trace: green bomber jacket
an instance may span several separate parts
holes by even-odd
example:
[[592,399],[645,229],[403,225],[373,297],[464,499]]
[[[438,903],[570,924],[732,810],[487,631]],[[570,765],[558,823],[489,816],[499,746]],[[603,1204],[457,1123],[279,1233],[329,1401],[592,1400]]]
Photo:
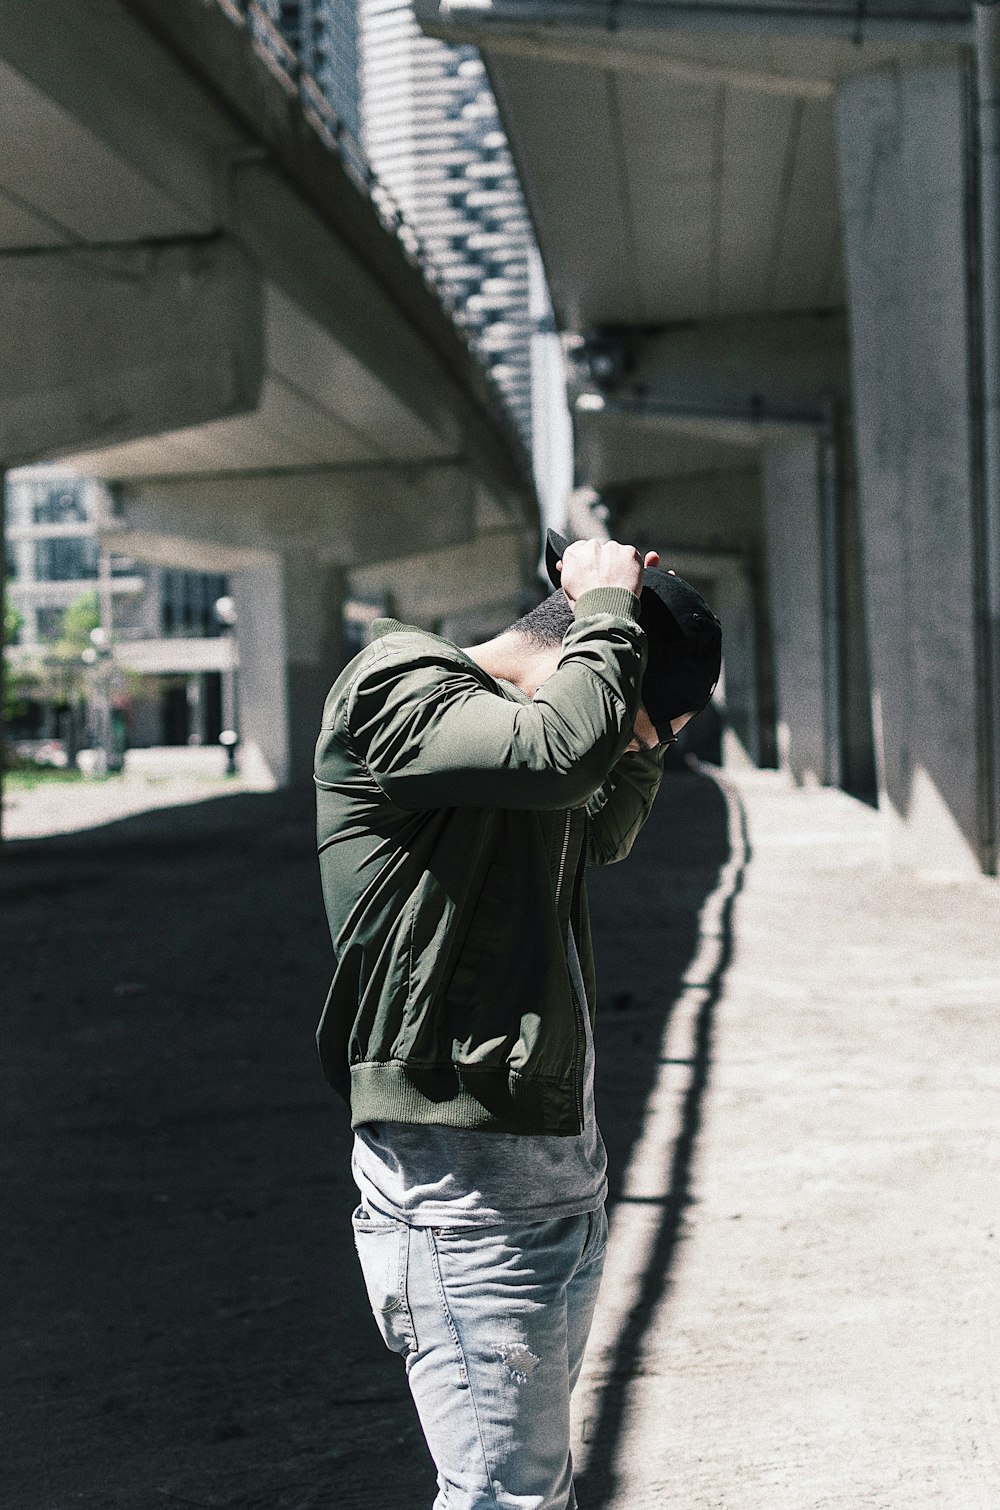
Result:
[[328,695],[316,751],[317,829],[322,885],[335,956],[335,972],[317,1033],[323,1072],[350,1104],[352,1126],[381,1121],[428,1123],[525,1134],[575,1135],[582,1130],[585,1027],[568,971],[565,938],[572,922],[592,1014],[596,995],[583,868],[623,858],[648,814],[662,773],[662,752],[625,752],[638,706],[647,646],[632,593],[601,587],[578,599],[557,668],[530,699],[508,683],[496,681],[447,639],[391,620],[377,621],[372,642],[343,670]]

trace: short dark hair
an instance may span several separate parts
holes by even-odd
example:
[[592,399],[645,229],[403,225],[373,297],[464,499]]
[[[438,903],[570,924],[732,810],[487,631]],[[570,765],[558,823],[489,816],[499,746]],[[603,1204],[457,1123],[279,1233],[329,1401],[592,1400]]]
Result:
[[511,626],[511,631],[520,635],[539,648],[549,648],[559,646],[573,621],[573,610],[562,589],[558,589],[545,598],[525,615]]

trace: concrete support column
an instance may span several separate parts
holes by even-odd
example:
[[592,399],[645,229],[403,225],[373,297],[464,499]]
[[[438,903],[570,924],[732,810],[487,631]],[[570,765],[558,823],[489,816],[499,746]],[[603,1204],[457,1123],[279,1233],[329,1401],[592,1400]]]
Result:
[[188,745],[201,748],[205,743],[205,704],[203,678],[201,674],[196,673],[187,677],[186,694],[189,716]]
[[276,555],[264,564],[231,572],[230,589],[236,608],[236,633],[238,650],[240,765],[247,778],[259,786],[285,786],[289,779],[288,729],[289,725],[284,598],[284,574],[282,558]]
[[486,636],[507,625],[524,610],[519,592],[533,581],[535,541],[527,542],[519,532],[505,529],[447,549],[427,552],[358,567],[349,573],[349,591],[363,601],[387,600],[393,604],[394,617],[435,631],[444,626],[461,635],[464,620],[471,633]]
[[780,765],[799,782],[821,783],[827,775],[827,681],[824,656],[823,522],[820,459],[817,438],[809,433],[798,440],[765,447],[762,458],[762,475],[779,758]]
[[342,627],[342,574],[335,568],[303,553],[274,554],[265,562],[230,572],[230,590],[235,603],[238,662],[235,687],[241,770],[252,784],[262,786],[309,786],[325,695],[343,664]]
[[979,220],[978,288],[982,362],[983,474],[980,509],[973,536],[978,554],[976,582],[978,604],[980,689],[979,734],[981,749],[981,787],[980,818],[982,858],[986,871],[997,875],[1000,858],[1000,9],[990,0],[980,0],[975,6],[977,49]]
[[729,766],[760,762],[759,716],[757,692],[756,620],[753,587],[745,565],[733,561],[720,571],[713,583],[711,593],[712,605],[724,627],[724,665],[721,691],[724,699],[723,763]]
[[976,637],[973,528],[975,491],[970,289],[968,250],[969,202],[966,75],[958,66],[856,75],[838,86],[837,127],[842,226],[847,277],[861,540],[871,661],[873,718],[881,804],[889,816],[892,854],[903,863],[957,874],[976,874],[979,858],[979,761],[976,733]]
[[878,800],[872,725],[872,707],[866,585],[864,579],[854,443],[853,419],[843,412],[838,429],[838,503],[841,562],[840,578],[841,724],[842,785],[845,791],[869,803]]
[[344,663],[342,610],[344,593],[343,572],[302,552],[284,555],[284,585],[286,676],[288,719],[288,779],[293,786],[311,783],[315,748],[326,694]]

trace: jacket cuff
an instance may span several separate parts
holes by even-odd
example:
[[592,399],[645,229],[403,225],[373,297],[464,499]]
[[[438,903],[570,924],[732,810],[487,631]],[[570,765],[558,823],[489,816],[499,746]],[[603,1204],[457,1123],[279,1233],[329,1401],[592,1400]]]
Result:
[[634,621],[639,621],[640,602],[638,598],[626,588],[600,587],[585,592],[577,599],[573,606],[574,619],[597,614],[607,614]]
[[644,748],[634,751],[626,751],[619,757],[620,761],[628,761],[634,770],[641,770],[653,780],[658,781],[663,771],[666,753],[668,746],[664,744],[659,744],[651,750]]

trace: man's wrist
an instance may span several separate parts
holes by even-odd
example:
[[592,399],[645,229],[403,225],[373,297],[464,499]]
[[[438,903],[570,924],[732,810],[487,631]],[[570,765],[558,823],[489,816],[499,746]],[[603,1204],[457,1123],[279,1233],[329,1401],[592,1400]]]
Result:
[[599,614],[608,614],[638,622],[640,606],[639,600],[629,589],[618,587],[597,587],[585,591],[573,604],[573,612],[576,619],[587,616]]

